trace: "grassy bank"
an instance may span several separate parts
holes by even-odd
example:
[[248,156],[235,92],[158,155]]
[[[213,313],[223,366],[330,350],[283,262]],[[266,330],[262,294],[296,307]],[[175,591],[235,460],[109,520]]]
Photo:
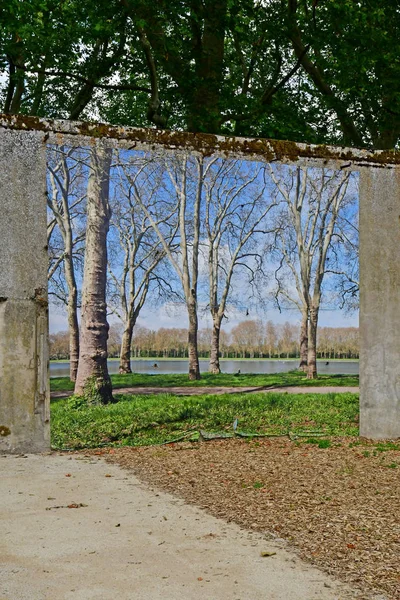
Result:
[[[281,361],[285,362],[290,361],[300,363],[300,357],[275,356],[270,358],[265,356],[261,357],[248,357],[250,356],[242,357],[239,356],[235,357],[220,357],[220,363],[232,361],[239,361],[250,362],[259,361],[266,362],[270,361],[274,362]],[[132,357],[131,360],[134,361],[160,362],[165,361],[188,361],[188,357],[159,357],[155,356],[151,357],[146,357],[143,356],[139,357]],[[356,362],[360,361],[358,357],[350,358],[345,357],[339,358],[333,358],[323,357],[316,359],[319,364],[325,363],[327,361]],[[109,357],[107,361],[120,361],[120,357]],[[209,362],[210,358],[201,356],[199,359],[200,361]]]
[[[308,380],[301,371],[292,371],[287,373],[267,374],[224,374],[215,375],[208,373],[204,373],[200,381],[189,381],[187,374],[131,374],[125,375],[113,374],[111,377],[114,389],[137,386],[152,387],[163,387],[167,388],[177,386],[191,387],[216,386],[238,387],[285,386],[358,386],[359,382],[358,375],[321,375],[315,380]],[[66,377],[59,377],[50,379],[51,391],[66,391],[74,389],[74,384]]]
[[204,395],[192,397],[179,397],[167,394],[152,396],[120,396],[118,404],[105,406],[87,406],[74,399],[52,402],[52,422],[51,431],[53,448],[64,449],[119,445],[150,445],[172,440],[189,430],[224,431],[232,432],[232,424],[236,417],[239,421],[238,430],[251,433],[285,434],[289,432],[306,434],[312,438],[314,432],[320,432],[326,435],[358,435],[358,394],[308,394],[300,395],[268,393],[252,393],[254,394]]

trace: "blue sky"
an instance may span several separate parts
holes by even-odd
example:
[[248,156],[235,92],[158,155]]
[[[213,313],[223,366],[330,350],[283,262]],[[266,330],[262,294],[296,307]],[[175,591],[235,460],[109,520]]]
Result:
[[[299,323],[299,312],[295,309],[284,309],[280,312],[270,303],[266,310],[258,309],[257,303],[246,300],[249,286],[241,273],[237,278],[234,285],[237,297],[242,298],[243,304],[229,307],[227,312],[228,320],[223,322],[224,330],[229,331],[240,322],[249,319],[261,319],[265,322],[270,320],[277,324],[281,324],[287,321],[294,323]],[[153,329],[157,329],[161,327],[187,327],[187,313],[184,305],[175,305],[171,303],[165,303],[155,307],[145,305],[137,324]],[[358,312],[349,314],[345,311],[336,309],[326,309],[322,306],[319,320],[320,326],[343,327],[358,326]],[[67,329],[67,321],[65,311],[59,306],[50,304],[50,332],[62,331]],[[199,302],[203,303],[199,312],[200,328],[211,326],[211,318],[206,308],[207,298],[205,290],[199,290]],[[206,258],[205,256],[199,260],[204,281],[208,280]],[[245,161],[245,170],[251,173],[251,162]],[[271,275],[276,267],[273,262],[269,266]],[[268,295],[268,284],[261,289]],[[110,323],[117,321],[116,317],[110,316]],[[116,189],[111,182],[111,195]],[[119,156],[124,159],[124,152]],[[249,315],[245,316],[248,309]],[[352,193],[356,194],[354,188]],[[268,191],[268,196],[272,193]]]

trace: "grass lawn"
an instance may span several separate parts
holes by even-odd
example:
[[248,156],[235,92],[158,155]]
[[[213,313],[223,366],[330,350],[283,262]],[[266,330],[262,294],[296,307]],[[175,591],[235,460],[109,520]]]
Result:
[[[218,386],[236,387],[281,386],[358,386],[359,382],[358,375],[319,375],[317,380],[308,380],[301,371],[291,371],[286,373],[268,374],[241,374],[237,376],[233,374],[224,374],[215,375],[208,373],[203,373],[200,381],[189,381],[187,374],[139,374],[135,373],[126,375],[113,374],[111,377],[114,389],[137,386],[158,387],[172,387],[176,386],[195,387],[205,386],[209,387]],[[66,377],[50,378],[51,391],[66,391],[74,389],[74,384]]]
[[[198,430],[231,432],[234,419],[239,419],[238,430],[249,433],[288,434],[288,432],[301,433],[312,438],[314,433],[322,433],[327,436],[334,435],[358,435],[358,395],[349,393],[311,394],[296,395],[292,394],[265,393],[214,395],[204,395],[188,397],[166,394],[147,396],[120,395],[118,404],[103,406],[88,406],[75,398],[53,401],[51,408],[51,425],[52,447],[58,449],[75,449],[93,447],[126,445],[135,446],[156,444],[172,440],[193,428],[195,438]],[[321,443],[320,439],[316,438],[316,443]]]

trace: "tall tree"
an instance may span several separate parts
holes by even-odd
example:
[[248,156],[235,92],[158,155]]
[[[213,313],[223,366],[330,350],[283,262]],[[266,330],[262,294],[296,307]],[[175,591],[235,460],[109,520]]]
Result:
[[[130,355],[133,330],[140,313],[144,305],[150,289],[154,292],[158,289],[159,295],[165,297],[173,294],[173,288],[168,278],[168,265],[165,260],[165,251],[142,205],[150,212],[157,204],[158,176],[140,178],[145,164],[141,158],[132,155],[128,158],[124,157],[126,153],[120,151],[114,186],[113,216],[111,222],[111,229],[115,234],[111,246],[113,253],[109,261],[110,280],[109,285],[109,295],[113,312],[120,318],[124,325],[121,347],[119,373],[131,373]],[[164,205],[158,206],[155,224],[158,228],[163,227],[164,241],[170,249],[176,235],[176,228],[168,210],[163,210]],[[121,250],[123,255],[123,263],[121,269],[120,260]]]
[[345,202],[350,173],[343,171],[338,172],[301,167],[293,168],[277,168],[270,166],[270,173],[286,208],[281,215],[281,225],[276,236],[278,252],[281,258],[276,272],[277,286],[277,296],[297,307],[301,314],[302,321],[300,346],[302,364],[304,360],[305,331],[308,331],[307,366],[307,378],[314,379],[317,375],[316,352],[318,319],[323,289],[323,283],[327,267],[328,256],[337,223],[339,212]]
[[[154,229],[165,253],[179,278],[181,284],[189,321],[188,337],[189,359],[189,377],[192,381],[200,378],[197,341],[198,325],[198,311],[199,251],[203,196],[203,182],[211,163],[205,163],[203,157],[190,156],[185,153],[178,153],[174,156],[164,155],[155,155],[148,159],[149,168],[154,170],[154,165],[162,174],[162,180],[158,190],[158,202],[151,209],[146,206],[138,193],[137,201]],[[172,227],[177,233],[171,237],[171,225],[166,229],[158,217],[159,210],[168,210],[171,216],[175,218],[175,223]],[[173,252],[171,244],[177,244],[177,253]]]
[[100,144],[91,150],[91,158],[87,194],[87,224],[84,275],[82,289],[81,331],[80,354],[79,363],[75,387],[75,394],[86,397],[89,402],[113,403],[112,387],[107,365],[107,343],[109,326],[107,321],[106,314],[107,239],[110,217],[109,190],[112,151]]
[[165,127],[212,133],[224,132],[285,138],[306,139],[312,132],[301,110],[302,102],[290,90],[291,79],[300,68],[300,60],[292,55],[283,24],[285,11],[280,0],[263,4],[250,0],[237,4],[222,0],[217,2],[193,0],[151,3],[144,0],[102,0],[82,2],[71,0],[67,3],[54,0],[10,0],[0,11],[0,69],[2,73],[0,92],[4,111],[54,117],[93,118],[137,126],[153,124],[160,128]]
[[232,159],[224,160],[218,159],[211,162],[204,180],[205,202],[205,227],[208,264],[209,294],[209,305],[213,323],[209,371],[213,373],[220,373],[220,365],[219,361],[221,324],[225,313],[229,296],[232,290],[233,277],[237,271],[245,272],[250,275],[249,280],[254,279],[254,273],[262,259],[260,249],[260,238],[271,232],[272,225],[267,222],[267,215],[276,204],[267,193],[268,176],[266,178],[266,166],[260,163],[255,163]]
[[[48,189],[47,202],[52,215],[49,224],[49,232],[53,233],[56,224],[62,239],[62,246],[50,262],[49,279],[53,278],[58,269],[62,269],[67,288],[66,296],[57,293],[57,297],[66,303],[69,334],[70,379],[75,382],[78,367],[79,355],[78,294],[75,266],[76,251],[85,237],[85,231],[81,224],[77,222],[80,218],[84,210],[83,203],[86,198],[86,177],[84,161],[85,155],[80,149],[59,147],[48,150]],[[49,234],[49,246],[51,240]]]
[[[169,127],[179,126],[190,131],[213,133],[228,132],[245,133],[251,130],[253,123],[274,112],[273,99],[280,94],[300,65],[300,61],[291,56],[286,39],[278,22],[285,17],[280,0],[263,4],[249,0],[244,1],[239,4],[221,0],[191,0],[151,3],[141,0],[121,0],[129,18],[135,28],[143,50],[150,78],[152,92],[147,115],[157,126],[164,126],[167,118]],[[296,111],[292,102],[292,123]],[[275,118],[273,126],[280,126]]]
[[232,342],[237,351],[241,354],[242,358],[246,358],[246,353],[250,354],[250,357],[254,357],[254,352],[261,352],[264,342],[263,324],[258,320],[246,320],[248,321],[243,321],[233,328],[231,332]]
[[[382,4],[372,0],[331,2],[287,0],[288,20],[288,34],[295,55],[300,61],[310,83],[309,92],[318,102],[318,95],[325,107],[325,115],[320,114],[324,127],[319,129],[324,138],[320,141],[337,140],[349,145],[370,146],[379,149],[394,148],[400,136],[400,68],[398,58],[400,47],[399,39],[400,17],[397,0],[389,0]],[[341,139],[329,123],[334,117],[342,132]]]
[[400,134],[399,67],[398,63],[400,18],[397,0],[386,0],[383,6],[373,0],[332,2],[287,0],[229,2],[225,0],[174,0],[149,3],[145,0],[91,0],[86,2],[50,0],[9,0],[0,6],[0,98],[5,112],[76,118],[83,116],[138,126],[146,124],[201,132],[230,133],[323,143],[332,142],[388,148],[395,146]]
[[277,341],[278,337],[276,327],[270,319],[266,324],[265,337],[265,346],[267,350],[270,359],[276,352]]

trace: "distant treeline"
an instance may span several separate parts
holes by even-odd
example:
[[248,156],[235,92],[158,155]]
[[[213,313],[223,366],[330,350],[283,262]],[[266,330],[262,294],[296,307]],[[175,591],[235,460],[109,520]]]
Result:
[[[300,326],[287,322],[282,325],[277,325],[269,321],[265,323],[259,320],[246,320],[234,327],[231,332],[221,331],[220,358],[297,358],[300,352],[299,341]],[[188,358],[188,331],[184,328],[163,328],[153,330],[137,325],[134,330],[131,349],[132,358]],[[318,334],[317,357],[323,359],[346,358],[359,358],[358,327],[319,327]],[[69,336],[67,331],[50,334],[50,359],[69,359]],[[109,334],[108,347],[110,357],[119,357],[123,329],[117,325],[111,325]],[[212,332],[211,327],[199,330],[198,344],[200,357],[209,359]]]

